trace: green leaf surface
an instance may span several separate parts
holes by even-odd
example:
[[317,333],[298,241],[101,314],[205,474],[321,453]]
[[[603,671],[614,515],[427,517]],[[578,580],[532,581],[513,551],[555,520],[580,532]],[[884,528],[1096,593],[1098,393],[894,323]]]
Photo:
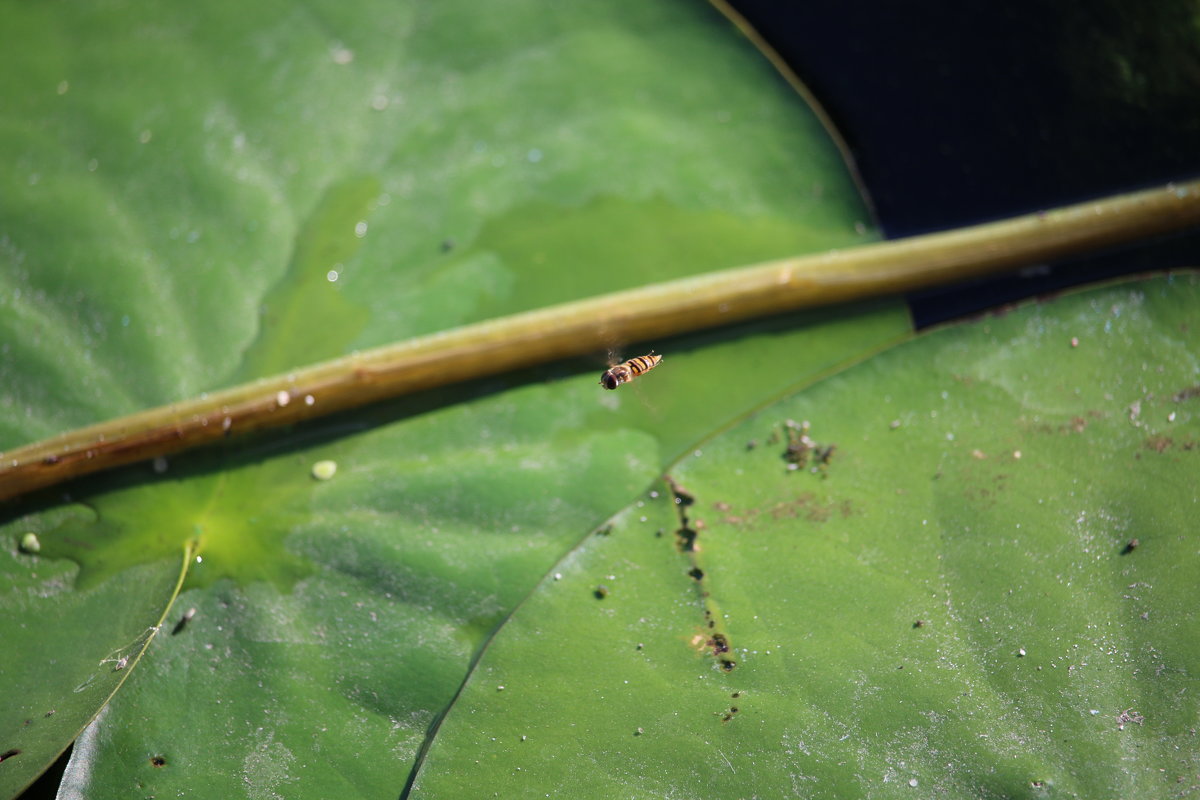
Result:
[[280,371],[326,357],[560,300],[865,239],[854,227],[867,214],[821,125],[713,11],[678,2],[561,9],[539,2],[513,2],[495,19],[466,4],[261,4],[251,13],[233,2],[191,9],[84,4],[68,15],[50,7],[7,4],[2,92],[9,98],[1,136],[12,157],[0,165],[3,280],[5,415],[0,446],[14,445],[90,422],[226,386],[249,373]]
[[[121,575],[81,590],[74,585],[78,566],[7,548],[0,555],[0,591],[4,612],[4,657],[0,659],[0,683],[4,688],[4,702],[0,704],[0,728],[5,756],[0,762],[0,796],[12,796],[35,777],[68,746],[128,677],[158,630],[179,585],[185,559],[176,557],[132,568]],[[86,513],[86,509],[67,509],[65,513]],[[29,521],[35,529],[43,519]]]
[[[5,1],[0,41],[0,150],[0,347],[0,447],[7,448],[75,427],[393,340],[601,292],[873,238],[862,201],[826,132],[754,51],[711,9],[682,1],[574,6],[519,1],[490,16],[470,4],[314,3],[151,8],[120,2],[52,8]],[[65,707],[66,688],[155,622],[170,599],[182,548],[199,547],[171,627],[197,609],[175,636],[160,636],[76,748],[65,783],[81,798],[203,791],[214,796],[394,796],[404,788],[431,723],[449,706],[481,645],[563,553],[647,486],[696,440],[811,376],[863,357],[909,331],[908,315],[896,303],[772,321],[650,345],[667,357],[653,375],[611,394],[596,386],[605,355],[397,401],[194,455],[122,469],[4,509],[0,640],[22,642],[20,626],[70,613],[70,624],[35,647],[0,648],[0,672],[28,692],[30,709]],[[46,766],[105,699],[75,698],[73,721],[0,769],[9,796]],[[15,545],[31,529],[43,540],[37,560]],[[331,481],[313,479],[312,464],[327,458],[339,466]],[[0,753],[21,733],[0,727]]]
[[1200,276],[1189,274],[1092,290],[924,336],[803,390],[705,443],[670,470],[670,477],[561,561],[491,643],[441,729],[414,785],[413,797],[513,796],[592,797],[1174,797],[1197,786],[1200,647],[1195,589],[1200,563],[1195,524],[1200,473]]

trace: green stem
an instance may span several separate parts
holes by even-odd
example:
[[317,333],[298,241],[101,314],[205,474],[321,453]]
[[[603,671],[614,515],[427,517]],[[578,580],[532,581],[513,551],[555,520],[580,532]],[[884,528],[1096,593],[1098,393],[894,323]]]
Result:
[[604,350],[608,345],[651,340],[778,313],[956,282],[1122,242],[1178,230],[1200,223],[1200,182],[1189,182],[958,230],[726,270],[587,299],[471,325],[343,357],[293,372],[75,430],[0,455],[0,500],[92,472],[184,450],[230,436],[296,422],[388,398],[563,358]]

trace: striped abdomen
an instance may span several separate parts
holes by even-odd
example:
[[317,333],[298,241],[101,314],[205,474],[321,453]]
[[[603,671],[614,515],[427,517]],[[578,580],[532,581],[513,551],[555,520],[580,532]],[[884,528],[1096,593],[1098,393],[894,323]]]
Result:
[[630,381],[634,378],[654,368],[662,361],[662,357],[651,352],[650,354],[633,358],[623,363],[610,367],[601,377],[600,384],[610,390],[616,389],[621,384]]

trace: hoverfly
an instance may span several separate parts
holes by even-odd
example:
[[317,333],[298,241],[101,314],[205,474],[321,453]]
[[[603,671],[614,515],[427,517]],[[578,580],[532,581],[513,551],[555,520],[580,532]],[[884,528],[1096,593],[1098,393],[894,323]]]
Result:
[[614,390],[623,383],[631,381],[636,377],[656,367],[662,360],[662,356],[655,355],[652,350],[650,354],[633,358],[620,364],[613,365],[602,374],[600,381],[600,385],[609,390]]

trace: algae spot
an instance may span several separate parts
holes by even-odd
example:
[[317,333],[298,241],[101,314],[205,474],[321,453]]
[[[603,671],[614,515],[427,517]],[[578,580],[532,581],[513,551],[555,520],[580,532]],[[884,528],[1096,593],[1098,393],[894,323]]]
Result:
[[[637,201],[601,195],[573,207],[539,202],[520,206],[489,221],[459,257],[491,253],[512,272],[515,282],[508,293],[483,299],[475,317],[482,319],[643,285],[649,275],[662,280],[771,259],[830,245],[828,229],[798,225],[792,218],[735,216],[723,210],[683,208],[660,196]],[[861,242],[861,238],[847,230],[846,243]],[[570,270],[571,281],[562,281],[563,270]]]
[[330,274],[352,275],[348,268],[362,244],[369,214],[374,208],[381,191],[377,178],[363,176],[348,179],[330,186],[299,230],[288,269],[263,300],[258,336],[246,353],[235,380],[242,381],[275,373],[300,365],[341,355],[367,324],[370,309],[349,300],[329,278]]
[[285,541],[292,531],[310,517],[309,498],[313,481],[283,457],[251,465],[183,476],[171,482],[139,484],[99,494],[86,505],[77,504],[65,509],[56,527],[40,534],[43,558],[68,559],[80,565],[75,587],[81,590],[96,586],[130,567],[169,558],[182,558],[189,547],[197,554],[188,566],[187,587],[207,586],[223,578],[245,585],[262,580],[287,593],[296,581],[314,572],[311,562],[287,549]]

